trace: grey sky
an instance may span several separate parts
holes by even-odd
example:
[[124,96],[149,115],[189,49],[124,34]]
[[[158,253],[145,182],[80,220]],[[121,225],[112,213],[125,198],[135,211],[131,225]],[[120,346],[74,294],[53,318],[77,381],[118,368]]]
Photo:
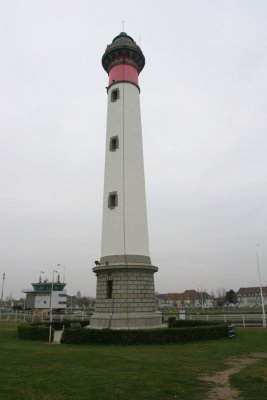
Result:
[[266,147],[267,115],[267,2],[256,0],[135,1],[132,5],[126,1],[0,0],[0,253],[0,273],[6,272],[5,295],[19,296],[21,288],[30,288],[30,283],[37,280],[42,269],[51,280],[52,270],[58,264],[65,266],[68,293],[73,294],[79,289],[84,295],[95,295],[96,280],[91,268],[100,255],[106,112],[106,94],[107,76],[101,65],[101,58],[106,46],[122,29],[121,21],[125,19],[125,31],[140,43],[146,58],[146,65],[140,76],[144,153],[151,259],[160,268],[155,278],[157,292],[168,292],[203,287],[209,290],[220,286],[237,289],[241,286],[257,286],[256,244],[260,243],[259,254],[263,282],[267,280],[267,166]]

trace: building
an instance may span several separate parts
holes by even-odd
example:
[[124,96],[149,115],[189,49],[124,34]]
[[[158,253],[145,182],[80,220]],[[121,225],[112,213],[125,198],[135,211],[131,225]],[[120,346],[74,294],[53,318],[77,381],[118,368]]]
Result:
[[173,293],[159,294],[157,295],[158,303],[159,308],[175,307],[188,308],[186,307],[193,308],[213,308],[213,299],[208,293],[204,292],[199,292],[195,290],[186,290],[181,293]]
[[130,36],[122,31],[107,47],[102,59],[102,64],[109,77],[109,82],[107,88],[107,99],[108,103],[107,116],[106,147],[102,231],[101,258],[93,269],[97,277],[97,289],[95,311],[90,320],[90,328],[126,328],[153,328],[161,325],[161,315],[156,312],[157,306],[154,284],[154,273],[159,269],[151,264],[149,249],[144,172],[140,102],[140,90],[138,77],[145,64],[145,58],[140,48]]
[[[262,304],[260,287],[241,287],[237,292],[238,306],[241,307],[262,307]],[[267,305],[267,286],[263,287],[262,286],[262,290],[264,305]]]
[[[64,311],[67,306],[67,294],[65,290],[66,283],[60,282],[60,276],[59,274],[56,282],[49,282],[46,278],[43,282],[40,276],[39,282],[31,284],[34,289],[25,289],[21,291],[26,294],[25,309],[38,310],[49,310],[51,309],[59,311]],[[52,299],[52,305],[50,304]]]

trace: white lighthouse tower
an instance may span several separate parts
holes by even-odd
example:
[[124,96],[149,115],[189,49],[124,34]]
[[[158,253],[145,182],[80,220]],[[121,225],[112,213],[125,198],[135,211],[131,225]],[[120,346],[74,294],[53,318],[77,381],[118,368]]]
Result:
[[140,90],[138,80],[138,76],[145,64],[145,58],[140,48],[129,35],[122,31],[108,46],[102,58],[102,64],[109,77],[109,81],[107,89],[108,100],[106,142],[105,173],[104,188],[101,255],[100,261],[93,269],[97,277],[97,288],[95,312],[91,318],[91,328],[100,328],[127,329],[134,328],[151,328],[161,326],[161,317],[157,312],[154,283],[154,273],[159,269],[151,264],[149,249],[146,204],[140,108]]

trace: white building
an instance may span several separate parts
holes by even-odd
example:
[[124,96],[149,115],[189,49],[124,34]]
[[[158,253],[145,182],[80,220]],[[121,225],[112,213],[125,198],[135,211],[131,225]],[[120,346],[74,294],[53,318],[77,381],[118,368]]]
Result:
[[[52,306],[52,310],[65,310],[67,306],[67,294],[65,290],[66,283],[60,282],[60,278],[58,274],[58,278],[56,282],[49,282],[46,280],[42,281],[40,277],[39,282],[31,284],[34,289],[25,289],[21,291],[26,294],[25,309],[46,310],[50,310]],[[50,304],[52,300],[52,305]]]
[[[261,307],[262,305],[260,287],[242,287],[238,290],[237,295],[238,303],[239,307]],[[263,287],[262,286],[262,290],[264,305],[267,306],[267,286]]]

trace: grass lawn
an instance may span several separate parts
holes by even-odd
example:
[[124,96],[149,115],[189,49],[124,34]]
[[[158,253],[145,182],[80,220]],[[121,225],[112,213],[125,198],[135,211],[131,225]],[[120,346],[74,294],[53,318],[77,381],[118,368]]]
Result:
[[[201,375],[221,371],[227,368],[227,358],[234,356],[242,356],[254,352],[267,352],[267,330],[256,328],[238,329],[236,338],[174,345],[121,346],[87,345],[50,345],[45,343],[22,340],[17,337],[16,324],[1,322],[0,327],[0,400],[131,400],[165,400],[169,399],[190,400],[206,399],[207,394],[212,384],[196,379]],[[267,358],[247,367],[231,378],[231,384],[237,388],[245,390],[241,392],[244,399],[265,400],[267,391]]]

